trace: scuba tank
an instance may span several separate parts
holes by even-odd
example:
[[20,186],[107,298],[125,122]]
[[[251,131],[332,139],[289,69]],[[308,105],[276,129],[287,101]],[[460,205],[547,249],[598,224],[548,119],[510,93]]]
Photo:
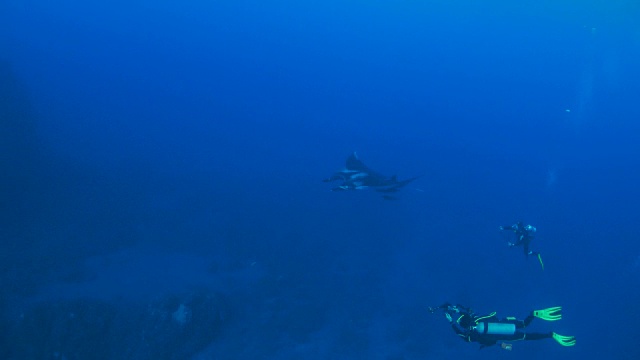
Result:
[[474,331],[479,334],[504,335],[511,335],[515,334],[516,330],[515,324],[507,323],[494,323],[480,322],[474,327]]

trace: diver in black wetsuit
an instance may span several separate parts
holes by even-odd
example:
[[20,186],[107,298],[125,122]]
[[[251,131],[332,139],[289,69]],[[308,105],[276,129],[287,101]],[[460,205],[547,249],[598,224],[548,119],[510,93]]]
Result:
[[565,336],[557,334],[553,332],[547,333],[526,333],[524,330],[536,317],[548,321],[555,321],[561,319],[561,307],[554,307],[542,310],[533,311],[523,320],[519,320],[513,317],[508,317],[503,319],[499,319],[494,312],[490,314],[482,316],[478,316],[469,308],[459,305],[451,305],[449,302],[437,307],[430,307],[429,310],[432,314],[437,310],[443,310],[455,333],[465,341],[470,342],[476,342],[480,344],[480,349],[497,344],[500,341],[538,340],[552,338],[558,342],[561,346],[574,346],[576,341],[574,336]]
[[507,230],[513,231],[515,234],[517,239],[515,243],[508,242],[510,247],[519,246],[523,246],[525,256],[526,255],[537,255],[538,253],[529,250],[529,246],[535,235],[536,228],[531,225],[524,225],[522,221],[520,221],[515,224],[508,226],[501,226],[498,228],[502,231]]
[[529,247],[531,242],[535,236],[536,230],[535,226],[529,225],[524,225],[522,221],[520,221],[510,226],[501,226],[498,228],[502,231],[506,230],[513,231],[516,236],[516,240],[514,243],[510,242],[508,243],[509,247],[522,246],[524,251],[525,256],[536,255],[543,269],[544,267],[540,253],[538,252],[531,251]]

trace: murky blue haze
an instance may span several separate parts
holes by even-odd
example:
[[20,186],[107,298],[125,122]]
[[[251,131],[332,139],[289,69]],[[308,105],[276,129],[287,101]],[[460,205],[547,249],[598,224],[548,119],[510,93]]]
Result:
[[[0,5],[0,357],[4,359],[348,359],[638,359],[636,332],[640,318],[640,244],[638,237],[640,190],[640,66],[640,5],[635,1],[293,1],[289,0],[151,1],[5,0]],[[448,301],[472,307],[477,312],[524,318],[531,310],[562,305],[562,322],[534,321],[529,331],[577,336],[576,347],[562,347],[552,340],[514,342],[512,352],[496,346],[483,349],[458,339],[441,312],[430,314],[426,309]],[[354,150],[362,161],[381,174],[420,178],[386,197],[372,189],[336,192],[323,180],[341,169]],[[514,239],[497,228],[520,220],[538,227],[532,247],[543,255],[544,272],[536,259],[506,245]]]

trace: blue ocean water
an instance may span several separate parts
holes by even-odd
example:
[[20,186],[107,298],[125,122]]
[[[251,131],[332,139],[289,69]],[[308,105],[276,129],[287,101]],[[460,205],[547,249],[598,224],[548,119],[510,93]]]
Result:
[[[634,1],[346,1],[236,0],[175,2],[139,0],[106,2],[9,0],[0,3],[0,228],[0,358],[7,359],[501,359],[638,359],[635,331],[640,320],[640,244],[637,237],[640,171],[640,69],[640,4]],[[529,330],[576,336],[575,347],[563,347],[551,340],[514,342],[512,351],[460,341],[442,314],[426,311],[447,301],[472,307],[477,312],[524,318],[534,309],[563,306],[562,322],[534,321]],[[323,180],[341,169],[354,150],[370,168],[401,180],[421,176],[388,199],[372,189],[336,192]],[[521,220],[537,226],[532,248],[542,254],[545,266],[506,245],[512,238],[497,228]]]

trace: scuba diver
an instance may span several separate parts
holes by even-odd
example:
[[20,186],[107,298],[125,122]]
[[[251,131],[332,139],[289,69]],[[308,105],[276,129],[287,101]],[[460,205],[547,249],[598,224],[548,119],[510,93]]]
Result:
[[501,226],[498,228],[502,231],[507,230],[512,231],[516,234],[516,239],[515,243],[508,242],[509,247],[522,246],[524,251],[525,256],[533,255],[537,256],[543,270],[544,270],[544,264],[542,260],[541,255],[539,252],[530,251],[529,246],[535,235],[536,229],[533,225],[524,225],[522,221],[520,221],[510,226]]
[[437,307],[429,307],[429,311],[433,313],[438,310],[443,310],[455,333],[467,342],[476,342],[480,344],[480,349],[497,344],[500,340],[503,349],[511,350],[511,344],[504,343],[504,341],[537,340],[552,338],[561,345],[568,347],[576,345],[576,341],[574,336],[566,336],[560,335],[554,332],[544,333],[527,333],[523,330],[536,318],[548,321],[556,321],[561,319],[561,307],[553,307],[541,310],[532,311],[524,320],[519,320],[513,317],[508,317],[503,319],[499,319],[495,312],[487,315],[481,316],[476,315],[471,309],[460,305],[451,305],[449,302]]

